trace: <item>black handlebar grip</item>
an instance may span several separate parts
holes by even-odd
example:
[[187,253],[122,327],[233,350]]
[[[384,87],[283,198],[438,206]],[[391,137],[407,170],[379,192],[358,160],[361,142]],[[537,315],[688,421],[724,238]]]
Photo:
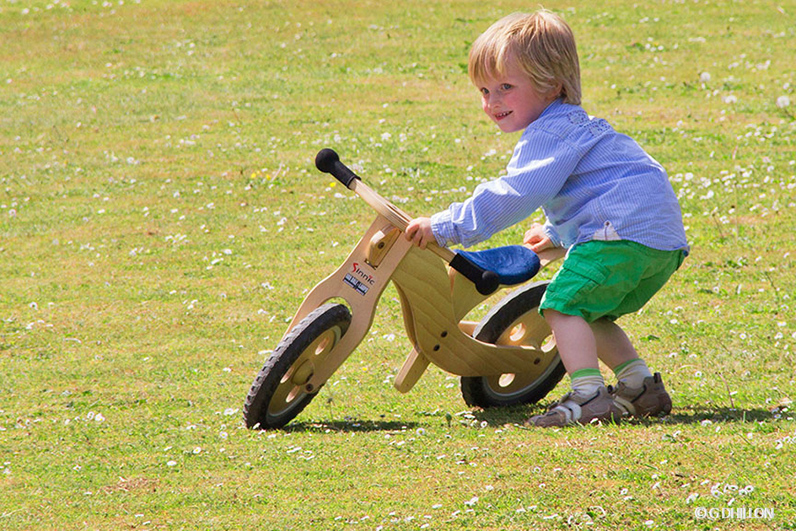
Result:
[[450,266],[474,283],[478,292],[483,295],[489,295],[495,292],[500,286],[500,280],[498,276],[495,272],[483,269],[462,255],[457,253],[454,258],[450,261]]
[[338,154],[333,150],[328,148],[324,148],[316,154],[315,164],[318,169],[323,172],[332,174],[339,181],[348,188],[355,179],[362,180],[356,174],[340,161]]

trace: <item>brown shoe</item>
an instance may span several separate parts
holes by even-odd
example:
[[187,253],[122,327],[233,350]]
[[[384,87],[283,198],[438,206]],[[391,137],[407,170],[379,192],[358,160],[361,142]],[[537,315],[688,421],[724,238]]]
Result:
[[628,387],[621,380],[614,389],[609,386],[609,392],[612,396],[616,404],[623,413],[638,418],[644,418],[652,416],[661,416],[669,414],[672,408],[672,401],[663,384],[660,373],[656,373],[652,376],[644,379],[641,387],[635,388]]
[[574,424],[587,424],[599,421],[619,423],[623,412],[616,406],[606,387],[600,387],[596,393],[590,396],[584,396],[574,391],[566,394],[557,402],[553,404],[545,414],[537,415],[526,420],[525,424],[529,426],[544,427],[561,427]]

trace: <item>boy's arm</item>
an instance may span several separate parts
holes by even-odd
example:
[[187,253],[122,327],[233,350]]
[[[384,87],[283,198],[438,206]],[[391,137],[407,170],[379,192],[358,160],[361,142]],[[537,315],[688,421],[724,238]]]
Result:
[[559,138],[542,132],[538,132],[532,136],[525,135],[517,145],[505,176],[477,186],[472,195],[463,202],[450,204],[449,208],[431,217],[431,225],[437,241],[444,246],[459,244],[468,247],[487,239],[497,232],[526,219],[537,209],[557,194],[574,170],[580,157],[579,153]]

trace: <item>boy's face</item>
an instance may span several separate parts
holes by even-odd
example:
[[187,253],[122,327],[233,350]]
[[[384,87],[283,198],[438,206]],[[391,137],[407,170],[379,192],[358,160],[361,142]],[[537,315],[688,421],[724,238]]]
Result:
[[528,76],[517,65],[510,62],[506,69],[505,73],[495,78],[486,78],[479,87],[482,97],[482,106],[484,111],[499,127],[502,131],[507,133],[519,131],[524,129],[539,117],[546,107],[556,98],[552,95],[542,95],[537,93]]

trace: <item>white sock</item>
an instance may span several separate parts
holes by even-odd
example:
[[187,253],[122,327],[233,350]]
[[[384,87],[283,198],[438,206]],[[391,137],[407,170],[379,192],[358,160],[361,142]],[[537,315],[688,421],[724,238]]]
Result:
[[590,397],[597,393],[598,389],[605,386],[604,380],[598,369],[582,369],[574,372],[571,376],[571,384],[573,391],[582,396]]
[[638,358],[620,365],[615,372],[617,380],[622,382],[627,386],[633,388],[637,388],[641,387],[645,378],[653,376],[643,359]]

